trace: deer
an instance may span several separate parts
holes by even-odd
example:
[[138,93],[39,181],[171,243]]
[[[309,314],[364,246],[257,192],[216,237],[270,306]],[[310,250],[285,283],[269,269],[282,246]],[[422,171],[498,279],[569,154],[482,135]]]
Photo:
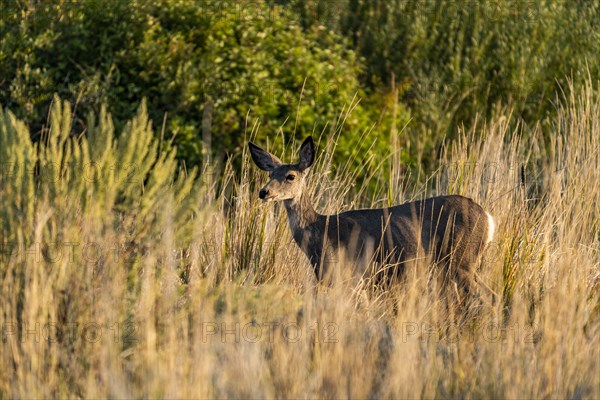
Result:
[[406,203],[390,207],[352,210],[332,215],[322,215],[316,212],[306,191],[306,177],[316,158],[316,150],[312,136],[308,136],[301,145],[298,163],[285,164],[277,157],[253,143],[248,142],[251,158],[258,168],[269,173],[269,181],[259,192],[259,198],[264,202],[283,202],[293,239],[308,259],[313,269],[317,281],[322,281],[339,259],[333,252],[342,251],[346,260],[355,263],[373,262],[388,266],[374,273],[377,280],[398,277],[407,266],[427,257],[435,267],[443,268],[444,276],[454,279],[455,283],[467,293],[471,290],[474,266],[484,250],[485,246],[492,241],[495,229],[494,218],[472,199],[458,195],[444,195]]

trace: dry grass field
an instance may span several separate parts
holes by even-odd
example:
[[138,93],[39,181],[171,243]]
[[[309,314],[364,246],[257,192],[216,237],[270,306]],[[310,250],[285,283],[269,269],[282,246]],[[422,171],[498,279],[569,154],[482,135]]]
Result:
[[[180,169],[171,153],[160,152],[144,106],[119,136],[113,130],[111,118],[105,111],[89,119],[85,135],[71,135],[71,109],[56,99],[49,120],[50,132],[37,143],[32,143],[26,125],[6,110],[0,111],[0,217],[2,253],[0,264],[0,397],[247,398],[600,398],[600,100],[590,84],[586,89],[565,95],[548,141],[539,131],[527,139],[509,125],[510,113],[482,124],[445,148],[437,170],[425,171],[402,167],[392,152],[382,168],[392,168],[389,182],[378,181],[378,170],[366,171],[366,179],[356,184],[366,154],[357,154],[344,165],[331,165],[336,140],[318,140],[318,158],[309,182],[316,209],[322,213],[395,204],[432,195],[454,193],[472,197],[496,218],[497,233],[478,266],[481,306],[467,315],[451,307],[429,286],[427,269],[407,271],[407,279],[382,291],[345,274],[343,259],[339,263],[339,279],[331,286],[317,285],[304,255],[293,244],[282,205],[261,203],[257,193],[268,177],[253,166],[245,149],[240,173],[229,165],[195,171]],[[267,133],[254,126],[246,134],[267,146]],[[286,161],[297,154],[278,154]]]

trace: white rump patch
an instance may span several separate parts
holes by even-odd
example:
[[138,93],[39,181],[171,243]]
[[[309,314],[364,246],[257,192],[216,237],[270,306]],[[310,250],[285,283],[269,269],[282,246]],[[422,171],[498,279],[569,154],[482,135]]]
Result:
[[492,242],[494,236],[495,230],[495,223],[493,218],[492,215],[487,212],[486,213],[488,222],[487,239],[486,244],[488,244]]

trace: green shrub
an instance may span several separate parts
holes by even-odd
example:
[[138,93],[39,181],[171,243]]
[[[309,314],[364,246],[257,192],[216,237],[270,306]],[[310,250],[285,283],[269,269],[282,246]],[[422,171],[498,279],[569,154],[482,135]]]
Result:
[[303,26],[309,29],[316,24],[324,24],[349,39],[352,49],[365,58],[366,67],[361,80],[368,88],[388,87],[393,76],[403,90],[401,100],[408,105],[414,120],[407,130],[410,134],[404,144],[424,150],[430,160],[437,158],[437,148],[445,137],[455,138],[461,125],[470,126],[478,116],[489,119],[501,109],[510,109],[527,124],[545,123],[556,111],[555,94],[565,88],[569,78],[580,84],[589,75],[596,78],[600,72],[600,7],[599,2],[545,0],[471,1],[342,0],[334,2],[326,0],[298,0],[289,2],[302,18]]
[[48,243],[80,242],[83,236],[76,229],[69,231],[69,237],[57,231],[78,220],[81,215],[86,215],[85,231],[89,240],[101,235],[107,226],[118,227],[119,234],[125,234],[123,241],[137,247],[143,242],[158,240],[165,234],[164,226],[167,213],[174,242],[189,244],[193,219],[197,214],[198,186],[195,182],[196,172],[192,170],[175,178],[178,169],[174,151],[160,151],[149,122],[145,103],[140,106],[135,118],[126,123],[119,138],[115,137],[111,116],[103,108],[98,119],[91,113],[86,123],[87,135],[71,136],[72,111],[69,103],[55,98],[51,112],[48,135],[40,141],[32,143],[26,126],[9,111],[0,110],[0,148],[1,164],[0,189],[3,199],[12,199],[4,202],[0,216],[3,242],[18,245],[20,249],[27,248],[43,240]]
[[[178,148],[178,157],[189,166],[199,164],[202,159],[202,130],[203,114],[212,120],[211,151],[218,155],[236,153],[255,123],[260,122],[262,135],[276,138],[276,144],[281,147],[280,137],[300,137],[313,132],[331,134],[340,110],[349,105],[360,88],[357,78],[362,66],[338,35],[318,27],[302,31],[294,15],[281,7],[253,1],[184,1],[162,0],[155,2],[117,1],[108,8],[103,1],[85,0],[58,4],[10,4],[4,11],[9,16],[0,23],[0,76],[0,102],[30,123],[35,136],[41,136],[53,94],[57,94],[75,104],[75,126],[83,127],[85,122],[81,116],[92,110],[98,111],[102,104],[109,104],[117,128],[121,128],[143,98],[147,99],[149,113],[160,135],[164,116],[166,120],[163,147],[173,142]],[[369,148],[353,133],[367,130],[380,111],[359,104],[345,123],[344,134],[340,139],[343,157],[358,145]],[[387,140],[378,140],[379,146],[387,146]],[[373,133],[379,135],[387,134],[384,129]]]

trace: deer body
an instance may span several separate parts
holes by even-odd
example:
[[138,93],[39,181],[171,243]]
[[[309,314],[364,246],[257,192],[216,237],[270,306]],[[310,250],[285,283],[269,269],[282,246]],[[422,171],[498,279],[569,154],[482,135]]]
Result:
[[464,286],[468,286],[472,268],[488,242],[492,240],[494,229],[493,218],[471,199],[456,195],[434,197],[387,208],[353,210],[333,215],[320,215],[314,209],[307,194],[303,190],[305,172],[314,161],[314,145],[310,136],[302,145],[300,153],[301,161],[297,164],[283,164],[274,156],[249,142],[252,157],[257,165],[271,174],[271,180],[260,192],[260,198],[266,201],[280,200],[284,202],[293,239],[309,259],[318,280],[323,279],[333,265],[337,263],[340,249],[347,261],[363,264],[373,261],[390,267],[378,274],[384,276],[398,275],[406,265],[428,256],[435,264],[442,265],[450,275],[461,282]]

